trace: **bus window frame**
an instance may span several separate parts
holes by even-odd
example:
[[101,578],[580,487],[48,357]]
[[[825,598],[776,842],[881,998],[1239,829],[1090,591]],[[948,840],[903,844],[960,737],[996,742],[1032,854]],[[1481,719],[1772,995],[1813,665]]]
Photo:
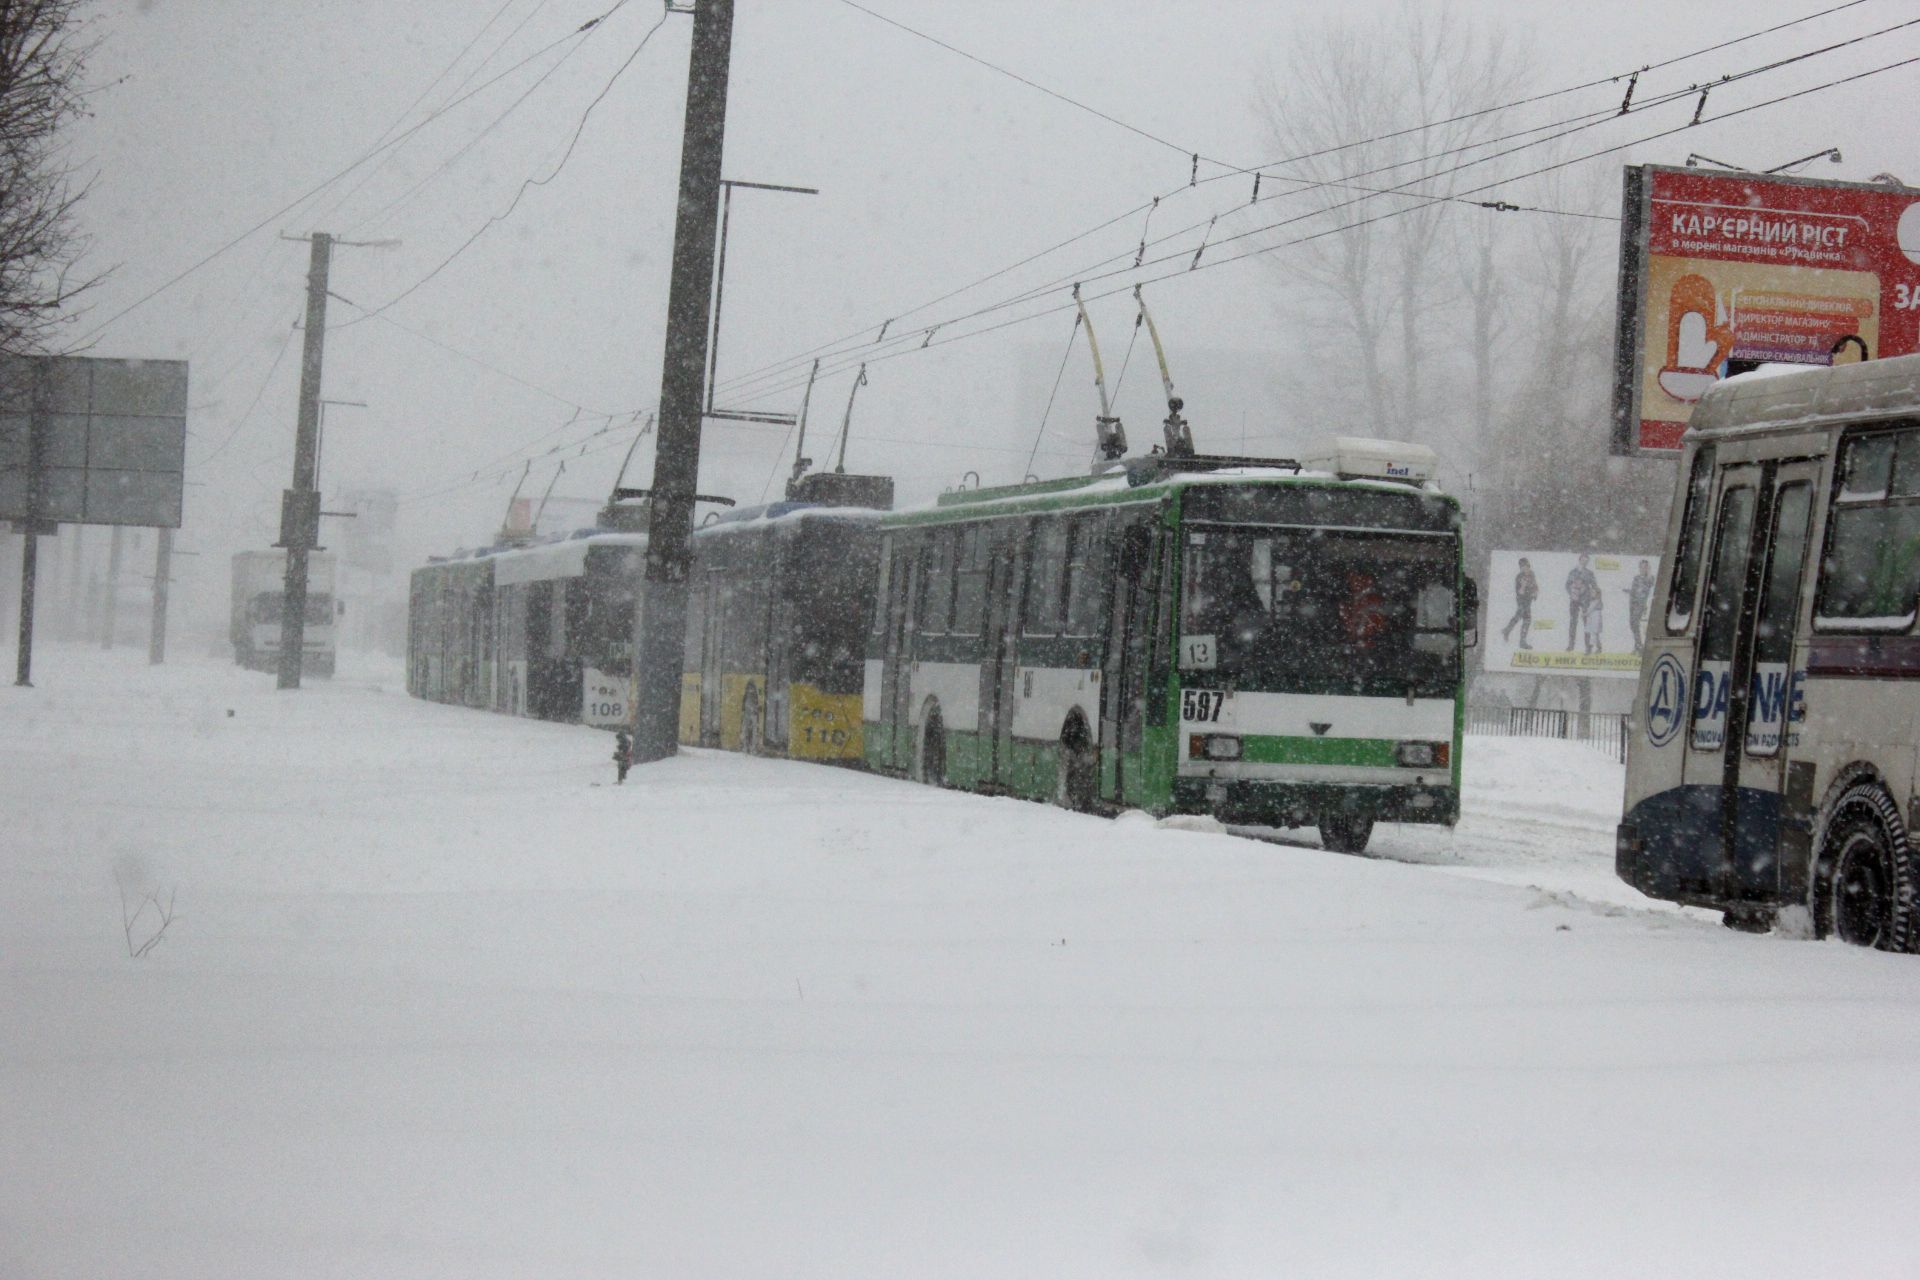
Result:
[[[1691,629],[1699,612],[1702,586],[1703,543],[1710,542],[1709,530],[1714,504],[1716,446],[1707,443],[1696,450],[1686,483],[1686,496],[1678,526],[1678,538],[1669,557],[1671,567],[1664,615],[1668,635],[1681,635]],[[1687,575],[1684,600],[1685,613],[1676,607],[1684,602],[1681,592],[1683,575]],[[1702,514],[1698,529],[1692,527],[1692,517],[1697,509]]]
[[[1696,673],[1709,661],[1725,661],[1732,671],[1739,646],[1740,626],[1745,582],[1750,570],[1755,521],[1760,514],[1760,478],[1757,464],[1734,463],[1726,469],[1753,467],[1757,472],[1752,478],[1741,477],[1730,483],[1722,480],[1711,514],[1712,535],[1700,589],[1704,594],[1699,601],[1699,622],[1694,639]],[[1732,603],[1728,610],[1727,652],[1722,658],[1711,657],[1708,652],[1708,624],[1713,594],[1719,575],[1721,553],[1726,541],[1729,500],[1739,493],[1747,493],[1749,505],[1745,518],[1745,534],[1739,541],[1744,544],[1732,589]],[[1731,723],[1731,708],[1723,715],[1720,741],[1703,744],[1699,739],[1701,718],[1697,695],[1689,694],[1688,750],[1725,755]]]
[[[1784,643],[1785,660],[1790,680],[1793,667],[1792,659],[1806,590],[1806,552],[1814,544],[1813,529],[1816,501],[1815,483],[1811,478],[1775,481],[1768,519],[1763,565],[1759,576],[1760,596],[1754,607],[1753,631],[1747,663],[1750,682],[1762,663],[1762,644],[1770,638],[1761,633],[1769,618],[1775,570],[1781,563],[1778,553],[1782,529],[1782,515],[1790,493],[1804,492],[1807,507],[1803,515],[1799,561],[1791,567],[1793,590],[1786,607]],[[1780,757],[1792,724],[1790,706],[1783,708],[1779,734],[1771,746],[1757,746],[1752,735],[1752,709],[1750,705],[1742,731],[1742,753],[1750,759],[1771,760]]]
[[[1865,424],[1838,433],[1820,544],[1821,553],[1815,578],[1810,619],[1813,633],[1824,635],[1909,635],[1920,618],[1920,589],[1916,594],[1901,626],[1888,626],[1884,619],[1871,616],[1847,618],[1826,612],[1840,519],[1846,512],[1920,505],[1920,494],[1903,495],[1892,492],[1892,477],[1898,473],[1901,448],[1899,441],[1903,436],[1920,448],[1920,423],[1909,418]],[[1846,497],[1845,488],[1851,452],[1856,442],[1877,437],[1895,438],[1895,452],[1888,465],[1888,488],[1878,494]]]

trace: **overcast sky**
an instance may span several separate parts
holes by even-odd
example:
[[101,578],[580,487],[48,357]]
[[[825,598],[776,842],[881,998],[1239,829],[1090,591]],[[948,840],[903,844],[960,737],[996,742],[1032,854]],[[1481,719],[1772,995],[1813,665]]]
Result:
[[[603,498],[635,423],[657,400],[690,17],[663,17],[660,0],[628,0],[588,34],[563,40],[614,0],[341,0],[287,5],[238,0],[103,0],[97,11],[94,114],[75,139],[76,155],[99,175],[83,212],[95,265],[114,268],[77,331],[98,355],[182,357],[192,364],[187,532],[214,570],[234,548],[270,542],[291,457],[306,246],[278,238],[315,230],[401,245],[337,251],[333,291],[375,309],[448,264],[376,319],[332,302],[323,394],[368,405],[328,410],[322,488],[391,487],[402,493],[403,559],[484,540],[528,458],[536,490],[566,461],[557,495]],[[1182,185],[1197,150],[1203,176],[1272,160],[1258,110],[1262,84],[1326,6],[1280,0],[862,0],[862,4],[1126,123],[1114,124],[898,29],[841,0],[738,0],[726,150],[727,177],[820,187],[817,197],[744,192],[734,200],[721,357],[723,383],[881,323]],[[992,482],[1019,478],[1040,422],[1018,386],[1034,349],[1060,350],[1071,317],[1051,316],[948,344],[979,321],[944,326],[929,349],[876,363],[860,396],[848,468],[898,474],[904,497],[921,499],[975,469]],[[1532,82],[1544,92],[1611,75],[1828,8],[1837,0],[1625,0],[1582,6],[1416,0],[1412,9],[1451,20],[1503,24],[1531,42]],[[1679,163],[1689,150],[1762,169],[1830,145],[1846,156],[1813,176],[1920,178],[1920,64],[1597,161]],[[1169,281],[1149,292],[1179,378],[1181,348],[1261,352],[1276,322],[1275,275],[1246,262]],[[1914,17],[1902,0],[1865,0],[1840,12],[1656,73],[1640,92],[1679,88]],[[1716,93],[1714,112],[1920,54],[1918,26]],[[1070,277],[1139,240],[1137,217],[980,290],[902,318],[923,329],[1034,284]],[[755,501],[783,461],[780,429],[717,427],[709,430],[701,488]],[[1085,465],[1093,396],[1078,380],[1064,392],[1034,470],[1056,475]],[[1244,213],[1249,181],[1238,177],[1169,197],[1155,231]],[[840,419],[853,373],[835,360],[814,394],[815,457]],[[1594,151],[1685,122],[1690,103],[1585,133],[1580,149]],[[1604,85],[1534,108],[1560,119],[1618,102],[1622,86]],[[805,365],[755,386],[760,408],[797,409]],[[1094,309],[1109,347],[1123,344],[1133,307],[1118,297]],[[550,174],[580,130],[561,172],[451,258],[530,179]],[[355,169],[372,147],[503,72],[507,74]],[[1153,433],[1155,385],[1129,376],[1140,437]],[[1403,6],[1355,4],[1346,10],[1388,36]],[[125,314],[121,312],[258,224],[260,229]],[[645,483],[652,461],[644,445],[628,483]]]

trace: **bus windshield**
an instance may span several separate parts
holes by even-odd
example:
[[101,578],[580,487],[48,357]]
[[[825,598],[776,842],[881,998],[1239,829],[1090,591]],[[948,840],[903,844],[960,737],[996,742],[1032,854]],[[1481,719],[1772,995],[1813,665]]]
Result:
[[1181,665],[1187,679],[1212,678],[1249,690],[1389,696],[1453,696],[1458,676],[1458,634],[1456,616],[1457,543],[1451,536],[1241,527],[1191,528],[1186,544]]

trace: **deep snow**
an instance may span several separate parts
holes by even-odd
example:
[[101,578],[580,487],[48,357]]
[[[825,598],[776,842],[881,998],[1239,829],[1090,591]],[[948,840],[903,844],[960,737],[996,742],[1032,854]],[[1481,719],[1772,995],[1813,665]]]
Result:
[[[133,655],[43,647],[34,690],[0,688],[0,1276],[45,1277],[1796,1276],[1912,1274],[1920,1142],[1920,961],[1724,931],[1707,917],[1645,902],[1610,876],[1620,768],[1577,743],[1471,739],[1466,818],[1455,834],[1383,827],[1375,859],[1325,854],[1303,833],[1273,843],[941,792],[820,767],[692,752],[613,785],[607,735],[410,702],[390,674],[276,693],[271,677],[190,663],[150,671]],[[174,902],[174,921],[145,958],[130,959],[119,886]]]

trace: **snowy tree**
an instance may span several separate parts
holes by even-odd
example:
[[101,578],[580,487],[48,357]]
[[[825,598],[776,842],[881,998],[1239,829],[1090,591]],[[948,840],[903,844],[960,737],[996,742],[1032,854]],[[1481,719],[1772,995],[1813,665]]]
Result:
[[75,317],[73,303],[95,281],[75,279],[75,267],[86,244],[76,224],[76,209],[86,190],[64,145],[66,128],[85,111],[84,79],[89,47],[83,28],[83,0],[0,0],[0,352],[29,353],[45,349],[53,332]]
[[[1275,213],[1290,217],[1274,242],[1325,232],[1273,252],[1268,259],[1286,286],[1282,306],[1322,356],[1317,365],[1350,371],[1313,388],[1330,416],[1376,435],[1408,439],[1458,433],[1465,415],[1457,402],[1436,413],[1436,391],[1456,373],[1441,367],[1467,355],[1446,315],[1467,299],[1489,307],[1496,296],[1490,280],[1465,280],[1445,269],[1461,219],[1488,221],[1499,214],[1442,198],[1470,182],[1452,171],[1497,130],[1502,116],[1487,109],[1521,96],[1528,71],[1524,50],[1503,31],[1453,17],[1441,18],[1404,8],[1382,39],[1380,24],[1338,20],[1303,30],[1273,74],[1260,102],[1275,155],[1291,158],[1263,173],[1298,188]],[[1476,330],[1495,328],[1491,312],[1476,312]],[[1321,216],[1292,220],[1295,208]]]

